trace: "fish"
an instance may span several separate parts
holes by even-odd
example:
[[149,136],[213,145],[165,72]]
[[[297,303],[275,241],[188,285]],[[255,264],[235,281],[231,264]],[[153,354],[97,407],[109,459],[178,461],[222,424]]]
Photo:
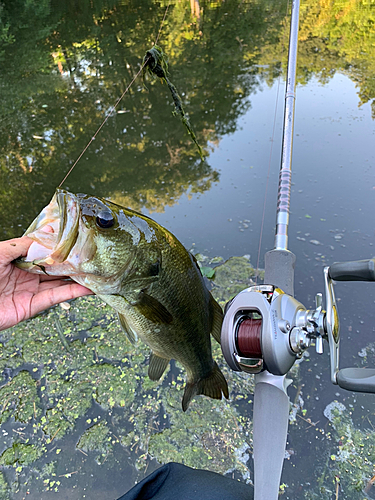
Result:
[[228,398],[229,394],[226,379],[212,356],[211,336],[220,343],[221,327],[223,316],[222,310],[207,288],[195,257],[188,251],[173,234],[150,218],[128,208],[122,207],[106,199],[84,194],[74,194],[59,188],[49,203],[36,218],[24,234],[33,240],[26,256],[17,260],[14,265],[28,272],[53,276],[66,276],[88,288],[116,311],[122,328],[132,344],[139,338],[151,348],[148,375],[151,380],[160,380],[171,359],[178,361],[186,371],[186,383],[182,403],[183,412],[187,410],[192,399],[201,394],[217,399]]

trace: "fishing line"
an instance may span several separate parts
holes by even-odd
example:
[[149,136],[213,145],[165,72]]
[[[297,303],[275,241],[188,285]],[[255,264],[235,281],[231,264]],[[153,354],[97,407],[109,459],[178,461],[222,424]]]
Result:
[[[261,251],[262,240],[264,224],[265,216],[265,212],[267,201],[267,197],[270,175],[270,171],[271,163],[274,141],[275,130],[278,105],[279,94],[281,79],[281,71],[278,80],[277,90],[276,97],[275,110],[273,124],[273,128],[271,138],[271,143],[266,184],[262,215],[260,233],[258,250],[257,263],[255,275],[255,283],[258,284],[258,275]],[[285,30],[284,32],[282,44],[281,59],[281,66],[285,50]],[[285,17],[286,19],[289,9],[289,0],[288,0],[286,12]]]
[[[141,73],[147,64],[149,59],[143,61],[140,69],[129,84],[125,90],[112,107],[103,121],[89,141],[81,153],[75,161],[65,176],[58,186],[60,188],[84,154],[87,150],[109,118],[116,109],[118,105],[130,88],[134,82],[138,77]],[[170,4],[170,0],[166,8],[154,45],[157,45],[158,40],[160,36],[164,23]]]
[[240,355],[245,357],[256,358],[262,358],[261,339],[262,319],[253,318],[253,312],[250,317],[244,317],[243,320],[238,323],[235,334],[236,338],[236,344]]
[[164,16],[162,20],[158,34],[155,42],[154,45],[157,45],[159,37],[161,33],[164,23],[166,17],[170,4],[171,0],[169,0],[168,4],[165,11]]
[[141,72],[146,64],[146,62],[144,62],[140,69],[123,93],[118,99],[115,104],[110,110],[106,117],[83,150],[65,176],[61,182],[58,187],[62,185],[70,174],[78,162],[82,157],[96,137],[111,115],[117,106],[129,89]]

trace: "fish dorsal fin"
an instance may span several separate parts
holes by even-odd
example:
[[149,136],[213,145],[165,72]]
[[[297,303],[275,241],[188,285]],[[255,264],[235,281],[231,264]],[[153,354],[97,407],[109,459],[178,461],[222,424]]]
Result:
[[137,335],[135,331],[131,328],[124,314],[118,313],[118,317],[120,322],[121,327],[128,339],[132,344],[135,344],[137,340]]
[[170,324],[173,320],[172,316],[163,304],[162,304],[156,299],[142,290],[139,294],[137,302],[134,305],[138,310],[141,314],[154,323]]
[[210,299],[210,304],[213,317],[211,333],[215,340],[220,344],[221,342],[221,328],[223,320],[223,314],[222,310],[220,306],[214,299],[211,294]]
[[151,353],[148,371],[148,375],[151,380],[155,381],[160,379],[166,369],[168,365],[170,360],[159,356],[152,352]]
[[203,394],[214,399],[222,399],[222,393],[228,400],[229,396],[229,392],[227,382],[215,361],[212,371],[205,378],[190,382],[187,382],[182,402],[182,408],[184,412],[186,411],[192,398],[196,395]]

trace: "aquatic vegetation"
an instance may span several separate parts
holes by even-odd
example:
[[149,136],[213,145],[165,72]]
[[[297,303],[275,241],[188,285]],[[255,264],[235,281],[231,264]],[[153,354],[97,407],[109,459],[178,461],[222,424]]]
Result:
[[198,142],[194,131],[187,116],[186,115],[183,107],[181,98],[174,84],[169,80],[168,71],[168,66],[165,53],[156,45],[146,52],[143,62],[144,66],[144,70],[143,77],[146,71],[150,74],[159,78],[167,84],[173,99],[175,107],[174,114],[179,115],[182,122],[198,149],[200,157],[203,161],[203,152],[201,147]]
[[3,500],[9,500],[10,496],[9,495],[9,488],[7,483],[2,472],[0,472],[0,498]]
[[327,434],[328,440],[321,444],[322,463],[316,468],[315,472],[317,479],[317,487],[306,491],[304,497],[309,500],[331,500],[333,494],[340,492],[339,498],[350,500],[362,500],[366,498],[372,498],[373,492],[372,488],[375,458],[375,434],[374,429],[359,429],[354,423],[346,406],[341,403],[334,401],[327,406],[324,412],[325,417],[330,421],[331,427]]
[[[72,467],[66,465],[73,459],[63,446],[64,440],[81,429],[77,442],[76,462],[83,453],[89,456],[94,452],[96,464],[103,463],[102,467],[112,468],[118,455],[128,450],[133,453],[132,464],[141,475],[153,457],[161,463],[174,459],[191,466],[202,466],[218,472],[236,471],[245,478],[249,478],[246,463],[251,445],[251,421],[238,412],[234,403],[238,401],[250,407],[244,394],[251,396],[253,378],[231,372],[222,360],[220,346],[214,342],[213,353],[230,385],[232,404],[204,399],[195,401],[185,418],[181,415],[181,396],[184,390],[182,367],[176,366],[167,372],[159,382],[153,382],[147,376],[149,348],[140,342],[132,346],[120,328],[114,311],[94,296],[75,300],[67,311],[59,307],[4,332],[1,337],[0,367],[8,378],[0,389],[3,410],[0,415],[3,428],[23,424],[22,435],[29,440],[26,448],[21,448],[23,455],[28,450],[28,459],[21,458],[23,469],[17,473],[16,452],[20,446],[16,440],[17,433],[8,437],[3,463],[10,478],[22,474],[26,489],[32,480],[35,488],[61,491],[66,481],[76,481],[76,477],[64,473]],[[60,484],[56,485],[56,469],[49,457],[58,451]],[[222,259],[209,260],[208,265],[219,271],[218,276],[224,273]],[[247,259],[239,258],[238,265],[244,265],[245,280],[248,284]],[[221,280],[213,292],[219,291],[223,285]]]
[[[11,490],[30,487],[31,481],[34,489],[58,491],[79,479],[69,474],[70,462],[79,464],[85,455],[93,456],[96,464],[111,470],[119,457],[132,453],[132,464],[137,474],[143,474],[152,458],[161,463],[174,459],[193,467],[202,467],[222,473],[234,470],[247,480],[249,476],[246,466],[251,446],[251,420],[235,408],[238,402],[248,407],[249,417],[253,378],[229,371],[222,359],[220,346],[213,342],[213,353],[230,385],[231,403],[206,400],[194,400],[186,416],[182,418],[181,397],[184,388],[182,367],[175,364],[163,376],[161,381],[153,382],[147,377],[149,348],[140,342],[132,346],[119,326],[115,312],[93,295],[73,301],[69,310],[59,307],[4,332],[1,337],[0,367],[8,378],[0,389],[3,410],[0,415],[4,431],[9,426],[22,425],[22,435],[27,441],[28,459],[23,459],[22,472],[17,470],[16,450],[20,447],[16,439],[18,433],[7,433],[7,446],[3,461],[10,480],[21,473],[24,486],[13,486]],[[77,450],[73,455],[62,444],[77,433]],[[248,282],[247,259],[240,258],[237,264],[245,266],[245,277],[234,276],[231,285],[239,280]],[[224,274],[222,258],[208,260],[207,265]],[[58,451],[59,486],[56,482],[56,469],[51,459]],[[219,280],[214,290],[224,299],[223,281]]]
[[[251,430],[251,421],[243,417],[228,403],[219,404],[215,402],[211,404],[204,399],[193,403],[191,411],[187,414],[181,415],[174,411],[170,413],[170,426],[161,433],[151,435],[148,444],[148,453],[160,462],[175,461],[189,466],[202,468],[222,473],[236,470],[246,479],[251,478],[246,464],[249,458],[250,445],[248,441]],[[171,390],[165,402],[172,407],[175,401]],[[168,406],[166,410],[168,415]]]
[[29,465],[33,464],[36,460],[40,458],[45,450],[41,447],[34,445],[21,443],[16,441],[13,445],[5,450],[0,457],[0,465],[4,466],[17,465]]
[[37,394],[36,379],[35,381],[28,371],[23,370],[10,381],[0,388],[0,400],[2,405],[0,419],[0,423],[5,423],[12,415],[16,421],[26,423],[30,422],[33,418],[37,419],[41,415],[40,400]]
[[254,284],[256,272],[246,256],[242,257],[233,256],[223,264],[219,265],[214,269],[215,273],[213,284],[214,282],[213,294],[217,301],[223,306],[228,299],[233,297],[242,290]]
[[108,435],[110,431],[108,427],[104,421],[99,423],[95,424],[84,432],[80,438],[77,444],[77,449],[80,449],[86,452],[94,451],[98,451],[104,455],[112,448],[108,440]]
[[[180,402],[184,387],[182,367],[173,362],[160,381],[151,381],[147,376],[149,348],[140,342],[132,346],[119,327],[115,312],[94,296],[74,300],[68,310],[59,307],[6,331],[1,334],[0,367],[5,378],[0,390],[3,442],[0,457],[3,473],[0,477],[0,498],[11,500],[17,491],[47,491],[61,494],[65,489],[89,487],[90,474],[97,474],[99,466],[101,479],[110,483],[115,472],[124,461],[132,472],[132,481],[139,479],[155,468],[155,464],[174,460],[192,467],[204,468],[250,481],[249,462],[252,451],[252,417],[253,377],[243,373],[232,372],[223,361],[219,344],[213,343],[213,354],[228,382],[230,393],[230,402],[202,398],[193,400],[186,415],[181,410]],[[317,441],[319,460],[314,473],[317,480],[303,491],[303,498],[331,500],[336,487],[336,476],[340,478],[341,488],[348,500],[361,500],[373,473],[375,434],[373,430],[357,429],[344,405],[334,405],[326,410],[331,428],[324,441]],[[253,283],[254,270],[247,257],[233,257],[227,261],[197,255],[198,263],[215,271],[211,281],[213,296],[223,304],[236,292]],[[290,433],[301,433],[301,439],[307,439],[303,426],[308,421],[301,395],[297,393]],[[290,375],[299,384],[301,369],[298,363]],[[324,420],[313,428],[320,436],[328,420]],[[55,318],[60,320],[65,342],[57,330]],[[365,355],[373,354],[369,347]]]

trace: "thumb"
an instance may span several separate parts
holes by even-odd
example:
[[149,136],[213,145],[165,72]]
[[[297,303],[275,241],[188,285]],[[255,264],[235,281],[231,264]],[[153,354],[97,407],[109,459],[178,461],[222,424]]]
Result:
[[33,240],[25,236],[22,237],[0,242],[0,266],[6,266],[19,257],[26,256],[27,252],[33,241]]

